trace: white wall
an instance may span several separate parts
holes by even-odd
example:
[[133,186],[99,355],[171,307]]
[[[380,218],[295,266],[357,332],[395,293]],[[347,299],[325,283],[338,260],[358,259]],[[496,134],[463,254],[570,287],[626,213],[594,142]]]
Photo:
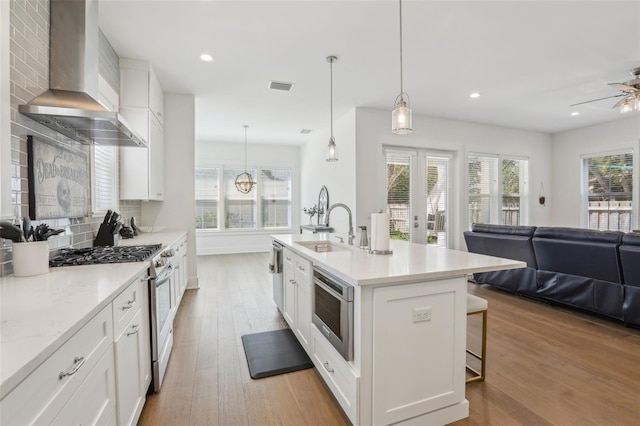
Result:
[[[299,211],[303,225],[308,223],[308,217],[301,211],[302,207],[310,207],[318,203],[318,195],[323,185],[327,187],[330,204],[345,203],[352,211],[354,223],[354,229],[360,223],[356,223],[356,211],[358,207],[356,201],[356,139],[355,124],[356,110],[352,109],[334,121],[334,135],[338,151],[338,161],[328,163],[325,159],[330,136],[329,128],[314,131],[315,135],[300,149],[300,158],[301,180],[300,194],[301,204]],[[330,224],[334,229],[334,233],[341,234],[348,234],[348,216],[344,209],[338,208],[331,213]]]
[[195,120],[195,98],[191,95],[165,93],[165,123],[164,127],[165,155],[165,194],[163,202],[143,202],[141,210],[142,223],[150,225],[162,225],[170,229],[186,229],[188,233],[188,242],[189,248],[188,259],[189,281],[188,288],[198,288],[196,255],[195,210],[194,160]]
[[413,115],[413,132],[408,135],[399,136],[391,133],[391,112],[364,108],[356,108],[356,165],[357,225],[369,224],[370,213],[384,207],[384,198],[385,177],[383,151],[384,145],[449,151],[453,152],[452,178],[453,216],[449,223],[451,235],[450,248],[465,249],[462,233],[466,228],[467,219],[466,200],[466,156],[468,152],[486,153],[527,157],[529,161],[529,185],[532,202],[529,207],[528,216],[530,225],[550,225],[550,201],[543,207],[537,203],[540,182],[544,182],[545,190],[549,185],[551,174],[549,162],[551,151],[551,137],[547,134],[536,132],[444,119]]
[[11,144],[10,93],[10,14],[10,2],[6,1],[0,1],[0,106],[1,104],[0,113],[0,218],[12,216],[11,203]]
[[[584,207],[582,209],[581,156],[587,154],[596,154],[625,149],[633,149],[634,159],[633,196],[635,213],[639,211],[640,177],[640,118],[637,113],[627,117],[611,122],[582,128],[553,135],[551,153],[552,181],[547,194],[552,207],[552,226],[586,227]],[[632,229],[639,229],[638,213],[633,218]]]
[[[292,227],[288,229],[261,231],[244,230],[232,231],[197,230],[197,239],[198,255],[268,251],[271,246],[270,234],[281,233],[293,233],[298,231],[300,217],[298,213],[301,209],[299,202],[299,187],[300,175],[299,170],[300,150],[298,146],[255,144],[247,143],[247,168],[264,166],[265,167],[290,167],[292,171]],[[244,168],[244,143],[227,143],[203,141],[197,141],[195,146],[196,162],[197,167],[219,167],[223,165]],[[250,141],[251,128],[249,128],[248,139]]]

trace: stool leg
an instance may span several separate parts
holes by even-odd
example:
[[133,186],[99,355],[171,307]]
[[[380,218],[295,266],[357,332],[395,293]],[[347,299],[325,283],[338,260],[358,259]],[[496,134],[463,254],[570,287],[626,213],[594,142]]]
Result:
[[481,358],[482,356],[481,363],[481,376],[483,381],[486,376],[486,347],[487,325],[487,318],[488,310],[484,310],[482,317],[483,322],[482,329],[482,347],[481,351],[482,353]]

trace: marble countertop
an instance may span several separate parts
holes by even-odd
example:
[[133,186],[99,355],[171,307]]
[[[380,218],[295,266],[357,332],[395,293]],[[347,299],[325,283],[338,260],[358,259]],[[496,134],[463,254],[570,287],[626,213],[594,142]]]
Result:
[[[390,245],[393,255],[373,255],[362,249],[342,243],[326,234],[285,234],[283,235],[270,235],[274,239],[294,250],[299,254],[311,260],[314,264],[320,264],[329,272],[353,285],[397,284],[457,277],[472,273],[527,267],[525,262],[470,253],[427,245],[391,240]],[[328,242],[332,245],[333,251],[319,253],[300,244],[313,241]]]
[[[0,278],[0,400],[61,346],[87,322],[124,290],[137,275],[148,269],[149,262],[134,262],[103,265],[74,266],[50,268],[48,274],[29,277],[16,277],[10,276]],[[166,231],[159,233],[146,233],[132,239],[121,239],[119,245],[161,244],[165,246],[172,244],[185,235],[187,231]]]

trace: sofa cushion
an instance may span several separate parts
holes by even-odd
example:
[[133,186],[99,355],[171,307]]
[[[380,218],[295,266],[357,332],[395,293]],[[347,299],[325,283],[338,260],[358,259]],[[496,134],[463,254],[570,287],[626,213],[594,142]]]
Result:
[[532,236],[537,228],[534,226],[523,226],[501,225],[488,224],[478,223],[473,223],[472,226],[472,231],[475,232],[502,234],[516,235],[523,236]]
[[539,270],[562,273],[616,283],[622,283],[622,275],[620,265],[618,248],[622,236],[622,232],[584,230],[569,228],[537,228],[532,241]]
[[635,233],[633,234],[625,234],[622,239],[622,244],[619,248],[621,265],[623,278],[625,285],[640,287],[640,234]]

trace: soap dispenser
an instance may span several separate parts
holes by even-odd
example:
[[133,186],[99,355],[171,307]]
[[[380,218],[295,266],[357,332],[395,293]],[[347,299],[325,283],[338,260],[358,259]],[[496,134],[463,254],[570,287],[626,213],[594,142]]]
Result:
[[361,229],[360,238],[359,248],[363,249],[367,249],[369,246],[369,242],[367,232],[367,227],[365,226],[359,226],[359,229]]

